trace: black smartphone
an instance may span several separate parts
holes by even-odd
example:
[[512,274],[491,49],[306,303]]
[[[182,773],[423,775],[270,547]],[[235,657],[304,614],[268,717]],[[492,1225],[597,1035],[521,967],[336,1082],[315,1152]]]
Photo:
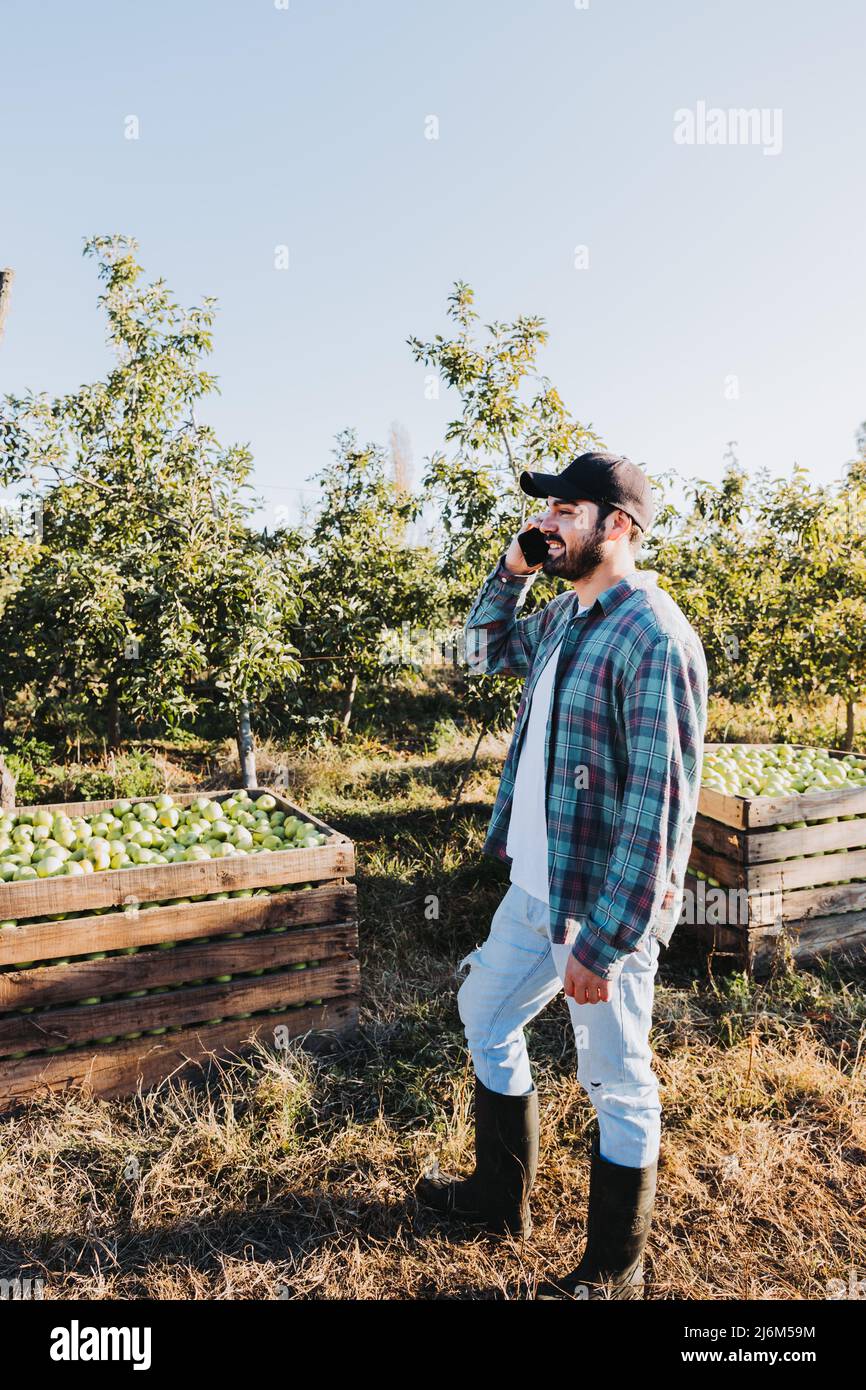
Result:
[[517,539],[528,566],[535,566],[541,564],[548,559],[549,551],[549,543],[541,531],[534,527],[519,534]]

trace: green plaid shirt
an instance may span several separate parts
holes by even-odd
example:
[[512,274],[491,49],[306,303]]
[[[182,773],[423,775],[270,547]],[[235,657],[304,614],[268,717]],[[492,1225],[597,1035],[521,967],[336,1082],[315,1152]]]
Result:
[[614,978],[622,958],[636,948],[648,930],[667,946],[679,918],[700,786],[707,715],[708,673],[701,641],[671,596],[656,584],[653,572],[635,571],[600,594],[587,613],[577,616],[578,594],[570,588],[527,617],[516,616],[535,576],[513,577],[504,570],[503,556],[486,580],[464,626],[467,663],[474,672],[524,677],[524,688],[483,851],[509,864],[506,842],[518,757],[534,686],[551,652],[561,642],[545,744],[548,869],[551,939],[572,946],[572,955],[601,978]]

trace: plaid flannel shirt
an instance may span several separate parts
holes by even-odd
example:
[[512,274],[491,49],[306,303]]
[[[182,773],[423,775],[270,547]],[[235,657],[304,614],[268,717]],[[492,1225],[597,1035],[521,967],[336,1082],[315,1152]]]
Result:
[[561,642],[545,742],[546,792],[551,939],[571,946],[576,959],[603,979],[614,979],[626,954],[635,949],[648,930],[667,946],[679,918],[701,780],[707,713],[708,675],[702,642],[670,595],[657,586],[654,572],[637,570],[602,592],[584,615],[577,615],[578,594],[570,588],[525,618],[516,616],[535,576],[513,577],[503,567],[504,554],[484,583],[464,626],[467,663],[476,672],[526,678],[483,852],[510,864],[506,843],[517,764],[533,688],[551,652]]

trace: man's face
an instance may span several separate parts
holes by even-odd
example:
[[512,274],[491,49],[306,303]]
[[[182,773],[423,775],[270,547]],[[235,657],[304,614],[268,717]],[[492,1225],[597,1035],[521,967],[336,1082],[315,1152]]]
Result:
[[542,532],[550,543],[550,554],[543,566],[544,573],[571,581],[582,579],[592,573],[605,559],[605,537],[607,528],[604,522],[599,523],[599,506],[590,500],[566,501],[550,497],[548,501],[548,510],[539,523]]

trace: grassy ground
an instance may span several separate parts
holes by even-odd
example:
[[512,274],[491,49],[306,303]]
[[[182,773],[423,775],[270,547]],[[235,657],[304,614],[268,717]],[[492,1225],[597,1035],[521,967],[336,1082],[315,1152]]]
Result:
[[[173,1083],[146,1097],[107,1103],[74,1098],[44,1100],[0,1124],[0,1278],[42,1277],[46,1298],[525,1298],[549,1269],[571,1269],[582,1249],[593,1111],[575,1078],[573,1042],[562,995],[527,1030],[541,1106],[542,1153],[533,1203],[536,1230],[525,1244],[495,1242],[468,1229],[451,1232],[414,1206],[413,1182],[431,1158],[464,1170],[472,1161],[471,1074],[455,1004],[459,958],[483,939],[506,884],[505,871],[480,854],[505,744],[488,739],[453,819],[449,808],[474,740],[447,739],[441,728],[422,751],[365,743],[303,755],[265,749],[262,768],[288,767],[292,798],[353,836],[358,850],[364,995],[360,1035],[321,1056],[294,1049],[221,1066],[207,1089]],[[652,1041],[664,1110],[658,1201],[648,1249],[649,1297],[691,1299],[826,1299],[829,1282],[866,1266],[866,967],[845,960],[753,987],[739,974],[710,973],[680,927],[659,967]],[[424,913],[432,894],[438,901],[438,921]]]

